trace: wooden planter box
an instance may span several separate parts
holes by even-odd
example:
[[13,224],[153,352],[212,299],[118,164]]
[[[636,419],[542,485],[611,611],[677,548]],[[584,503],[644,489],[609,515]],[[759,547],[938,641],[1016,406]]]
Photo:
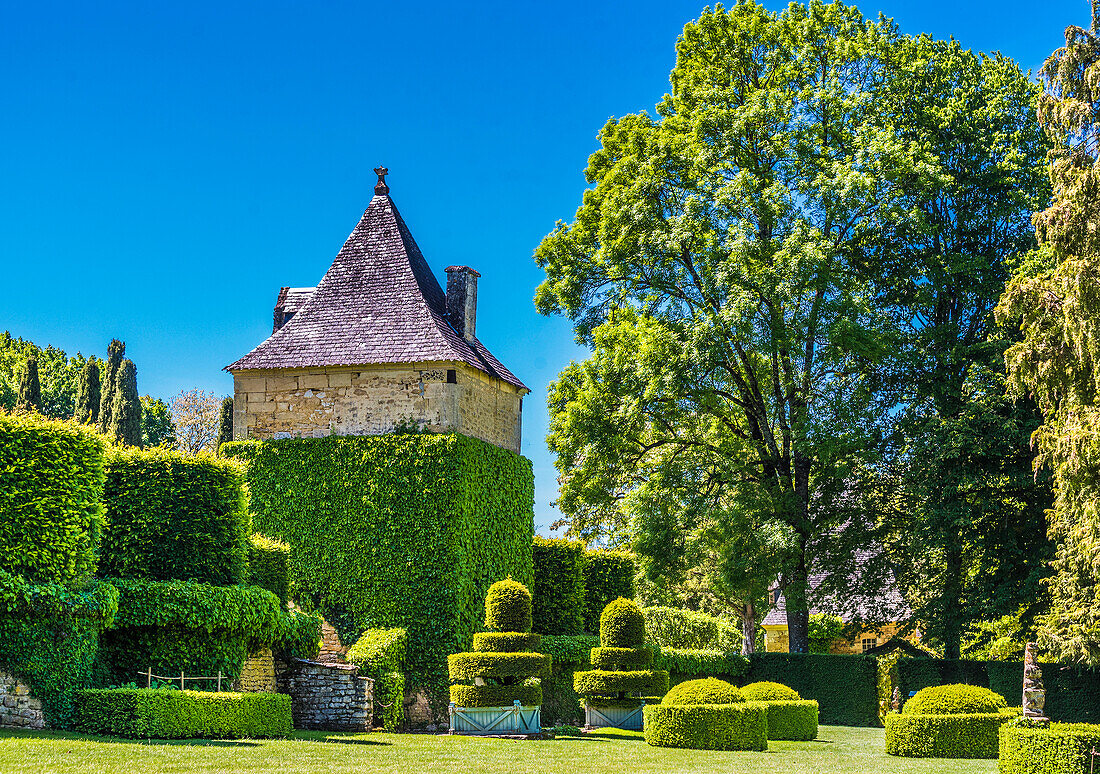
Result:
[[641,701],[637,707],[593,707],[586,700],[585,705],[585,730],[609,727],[639,731],[643,730],[643,709],[645,702]]
[[541,706],[523,707],[517,700],[512,707],[459,707],[452,703],[449,708],[450,724],[450,733],[472,735],[524,735],[539,734],[541,730]]

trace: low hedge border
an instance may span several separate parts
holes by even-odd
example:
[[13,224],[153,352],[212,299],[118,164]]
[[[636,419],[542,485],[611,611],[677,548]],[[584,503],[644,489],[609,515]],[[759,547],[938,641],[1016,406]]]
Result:
[[707,705],[647,705],[643,708],[644,724],[644,736],[647,743],[654,746],[718,750],[742,750],[765,751],[768,746],[768,720],[766,704],[755,702],[743,702],[735,704]]
[[1001,727],[999,742],[999,774],[1082,774],[1091,770],[1091,751],[1095,748],[1100,749],[1100,725],[1052,723],[1048,728],[1024,728],[1006,724]]
[[653,651],[649,648],[630,648],[596,647],[591,649],[590,662],[596,670],[631,670],[649,667],[653,662]]
[[549,676],[552,666],[551,657],[538,653],[525,653],[461,652],[448,656],[448,670],[452,681],[471,681],[479,677],[483,678],[532,677]]
[[1010,709],[995,713],[949,714],[887,714],[885,721],[885,749],[888,754],[906,757],[976,759],[998,758],[998,736],[1001,725],[1013,719],[1019,711]]
[[767,706],[767,717],[768,739],[774,741],[809,741],[817,738],[819,723],[819,706],[816,700],[783,700],[762,702]]
[[600,696],[617,697],[622,693],[649,695],[658,695],[666,693],[668,689],[668,673],[656,670],[642,670],[623,672],[613,672],[597,670],[574,673],[574,690],[579,694],[588,694]]
[[542,638],[539,634],[515,632],[483,632],[474,634],[472,650],[476,652],[492,652],[501,653],[524,652],[541,652]]
[[512,706],[517,699],[522,706],[540,706],[543,702],[542,686],[533,682],[528,682],[521,685],[501,686],[479,686],[457,685],[450,687],[450,701],[460,707],[503,707]]
[[176,739],[215,738],[259,738],[283,736],[292,730],[290,697],[284,694],[262,693],[220,693],[163,689],[127,689],[88,689],[76,692],[75,724],[77,729],[86,733],[131,738]]

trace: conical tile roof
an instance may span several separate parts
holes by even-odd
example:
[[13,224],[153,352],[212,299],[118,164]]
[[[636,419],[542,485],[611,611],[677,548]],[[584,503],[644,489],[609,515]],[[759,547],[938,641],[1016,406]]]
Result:
[[526,386],[497,360],[476,338],[468,342],[450,326],[445,317],[445,295],[388,194],[376,194],[314,292],[292,318],[252,351],[227,367],[228,371],[425,362],[463,362],[524,390]]

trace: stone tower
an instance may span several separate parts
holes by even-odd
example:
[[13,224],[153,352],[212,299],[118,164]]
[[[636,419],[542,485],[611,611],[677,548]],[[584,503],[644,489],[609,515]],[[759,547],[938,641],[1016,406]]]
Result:
[[476,336],[477,272],[466,266],[448,266],[447,292],[441,288],[389,195],[384,168],[379,168],[375,196],[316,288],[281,288],[275,305],[273,333],[256,348],[226,368],[234,377],[234,439],[376,434],[411,425],[435,432],[459,432],[520,453],[522,397],[530,390],[489,352]]

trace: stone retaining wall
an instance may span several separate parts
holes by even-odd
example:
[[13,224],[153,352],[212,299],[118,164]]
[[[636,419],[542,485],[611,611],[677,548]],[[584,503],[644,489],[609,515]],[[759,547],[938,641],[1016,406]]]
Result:
[[373,712],[373,680],[359,676],[359,668],[355,665],[296,660],[292,662],[279,678],[279,690],[290,695],[295,729],[345,731],[370,731]]
[[274,657],[270,648],[265,648],[249,656],[244,663],[238,680],[234,683],[233,690],[240,692],[276,692],[276,679]]
[[46,720],[41,701],[30,694],[30,688],[15,677],[6,673],[0,672],[0,728],[42,729],[46,727]]

